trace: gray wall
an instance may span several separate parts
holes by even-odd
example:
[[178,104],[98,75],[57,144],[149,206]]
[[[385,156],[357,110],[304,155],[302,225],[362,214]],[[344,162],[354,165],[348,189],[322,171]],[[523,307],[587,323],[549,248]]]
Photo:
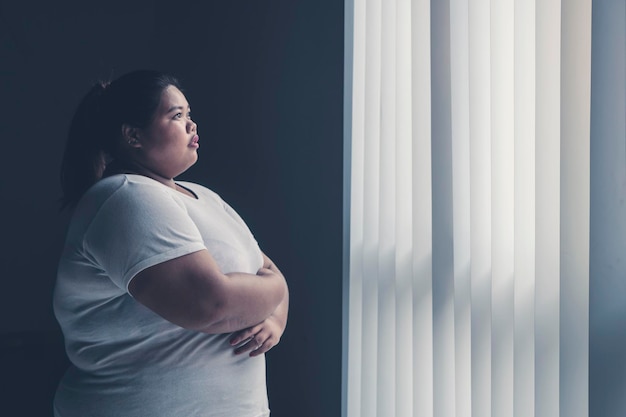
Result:
[[592,96],[591,119],[591,208],[590,231],[590,417],[622,417],[626,415],[626,3],[622,0],[593,0],[592,40]]
[[292,304],[288,328],[281,343],[268,356],[268,383],[273,416],[336,416],[340,415],[341,375],[341,279],[343,28],[343,2],[332,0],[280,0],[181,2],[143,1],[0,3],[0,135],[2,142],[1,186],[3,245],[1,256],[3,287],[0,304],[0,414],[18,404],[22,412],[8,415],[46,415],[58,377],[67,364],[50,302],[57,261],[68,216],[58,212],[58,170],[68,124],[79,99],[96,79],[115,77],[133,69],[150,68],[171,71],[183,79],[202,140],[199,163],[183,176],[214,189],[236,208],[251,227],[261,245],[283,270],[290,284]]

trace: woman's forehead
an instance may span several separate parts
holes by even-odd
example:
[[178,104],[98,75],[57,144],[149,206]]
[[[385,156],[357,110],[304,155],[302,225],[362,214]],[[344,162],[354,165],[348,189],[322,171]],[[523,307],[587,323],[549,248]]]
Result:
[[189,103],[187,102],[186,98],[182,92],[176,87],[171,85],[164,89],[161,95],[159,106],[159,111],[168,113],[172,109],[181,107],[185,109],[189,107]]

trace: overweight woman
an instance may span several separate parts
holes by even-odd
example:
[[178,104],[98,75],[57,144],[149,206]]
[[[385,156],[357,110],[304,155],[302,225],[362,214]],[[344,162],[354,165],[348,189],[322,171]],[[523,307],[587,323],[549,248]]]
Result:
[[80,103],[71,124],[61,170],[64,206],[73,212],[59,266],[54,295],[54,310],[64,334],[66,349],[71,365],[59,384],[54,401],[54,414],[58,417],[110,416],[133,417],[158,416],[269,417],[264,354],[278,343],[287,323],[288,291],[284,277],[274,263],[262,252],[249,229],[239,215],[213,191],[197,184],[174,180],[197,161],[200,142],[197,126],[192,119],[190,107],[176,79],[168,75],[150,71],[136,71],[111,82],[95,84]]

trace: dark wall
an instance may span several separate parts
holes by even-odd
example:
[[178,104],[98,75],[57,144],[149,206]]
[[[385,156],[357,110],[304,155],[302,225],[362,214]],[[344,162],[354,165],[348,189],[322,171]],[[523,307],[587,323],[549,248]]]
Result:
[[605,0],[593,0],[591,88],[591,183],[590,230],[590,276],[589,415],[595,417],[626,417],[626,259],[624,252],[626,245],[626,5],[625,1]]
[[252,1],[168,2],[164,1],[90,2],[41,2],[35,6],[26,2],[3,2],[0,7],[0,135],[3,145],[1,170],[3,290],[0,294],[0,413],[19,404],[23,415],[46,415],[56,383],[67,363],[51,307],[51,294],[68,215],[58,212],[58,170],[67,128],[77,102],[96,79],[116,77],[132,69],[151,68],[174,72],[182,81],[199,127],[201,143],[199,163],[181,177],[204,184],[221,194],[247,221],[264,251],[280,266],[290,283],[291,305],[289,325],[281,343],[268,356],[268,379],[272,416],[339,416],[341,375],[341,287],[343,2],[334,0],[258,0]]

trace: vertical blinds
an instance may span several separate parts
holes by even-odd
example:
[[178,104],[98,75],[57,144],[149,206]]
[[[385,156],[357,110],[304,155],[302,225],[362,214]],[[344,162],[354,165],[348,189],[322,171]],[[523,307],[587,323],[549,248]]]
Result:
[[345,174],[344,415],[350,417],[435,416],[439,417],[586,416],[588,408],[589,125],[590,115],[591,0],[412,0],[346,0],[345,131]]

